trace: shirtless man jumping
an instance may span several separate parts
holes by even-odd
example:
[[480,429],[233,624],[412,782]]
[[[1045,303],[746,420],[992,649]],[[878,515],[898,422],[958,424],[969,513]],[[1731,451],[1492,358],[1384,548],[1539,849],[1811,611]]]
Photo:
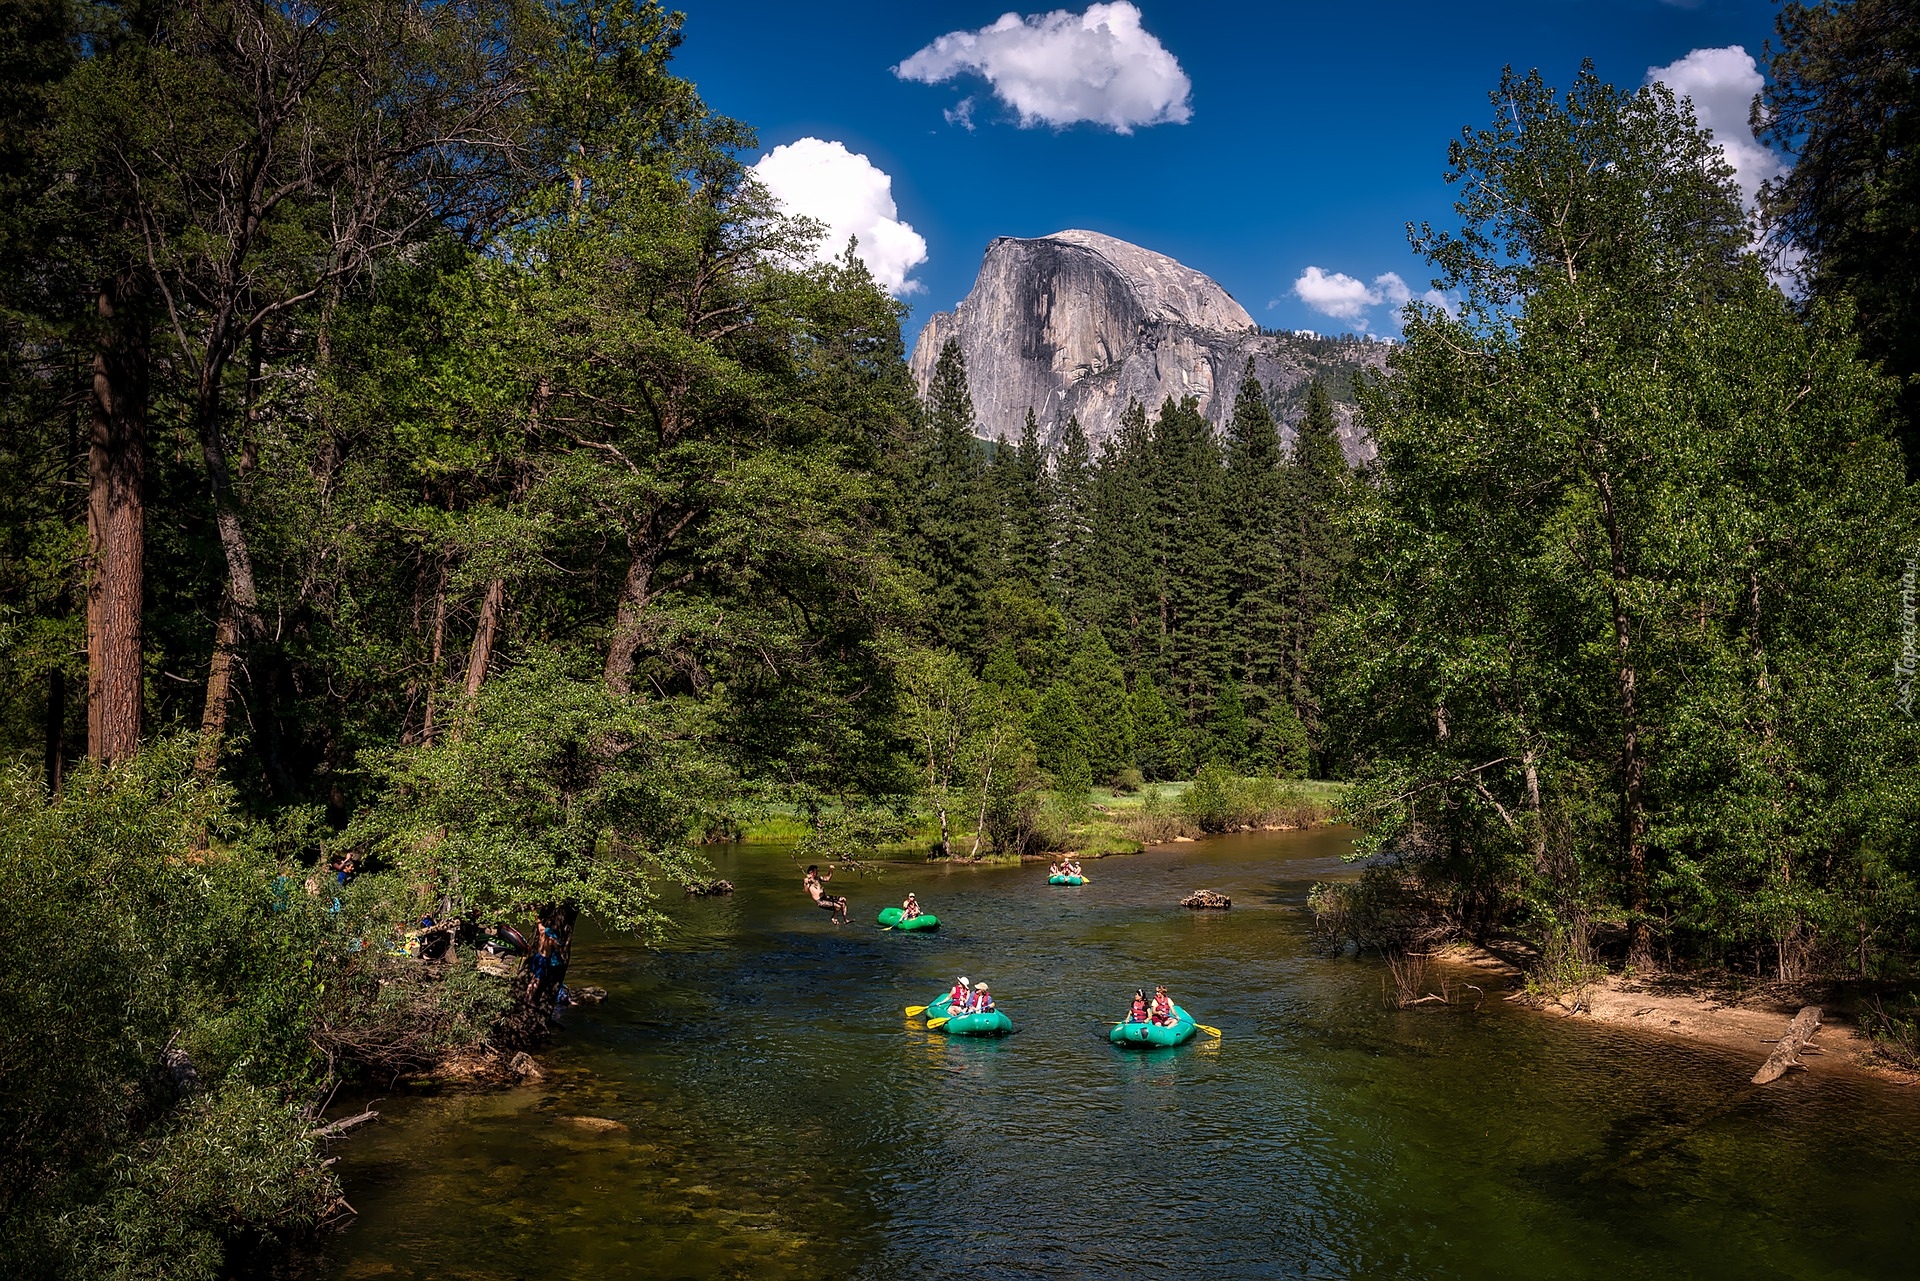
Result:
[[846,923],[848,919],[848,901],[846,897],[826,893],[825,883],[832,878],[832,869],[825,873],[820,873],[816,865],[809,865],[803,878],[803,886],[817,906],[835,912],[835,923]]

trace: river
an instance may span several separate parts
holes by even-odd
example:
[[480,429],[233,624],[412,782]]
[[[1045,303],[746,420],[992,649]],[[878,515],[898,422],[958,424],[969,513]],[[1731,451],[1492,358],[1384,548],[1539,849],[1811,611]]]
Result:
[[[1048,888],[1043,867],[888,866],[882,876],[834,881],[855,903],[853,925],[838,928],[804,899],[788,852],[761,846],[716,850],[716,872],[739,887],[733,896],[671,905],[676,931],[661,949],[620,937],[582,936],[569,981],[607,989],[606,1003],[578,1008],[543,1056],[552,1075],[525,1089],[388,1097],[381,1122],[337,1146],[348,1196],[361,1215],[327,1247],[321,1274],[342,1279],[1085,1277],[1764,1278],[1920,1276],[1920,1093],[1843,1071],[1795,1074],[1765,1089],[1746,1084],[1764,1046],[1748,1056],[1535,1014],[1493,998],[1478,1008],[1385,1009],[1378,961],[1322,957],[1310,945],[1305,897],[1312,882],[1346,874],[1343,830],[1228,836],[1089,864],[1086,887]],[[1142,1054],[1105,1041],[1133,988],[1158,982],[1225,1037]],[[1003,1041],[951,1040],[902,1015],[962,974],[988,980],[1019,1031]],[[879,932],[872,914],[912,889],[943,922],[936,933]],[[1176,901],[1199,886],[1230,894],[1230,912],[1186,912]],[[578,1116],[618,1121],[626,1129],[588,1128]]]

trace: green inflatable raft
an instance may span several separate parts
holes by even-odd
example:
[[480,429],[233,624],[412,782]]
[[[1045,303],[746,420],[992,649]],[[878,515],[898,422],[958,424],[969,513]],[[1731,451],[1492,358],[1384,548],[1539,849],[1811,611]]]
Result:
[[1080,876],[1069,876],[1058,874],[1049,875],[1048,885],[1078,886],[1084,884],[1084,878]]
[[949,1018],[939,1029],[952,1035],[969,1036],[998,1036],[1010,1033],[1013,1029],[1010,1018],[1003,1012],[996,1010],[948,1018],[947,1012],[950,1007],[950,996],[943,995],[927,1006],[925,1017],[929,1020]]
[[1183,1008],[1175,1004],[1174,1011],[1176,1021],[1169,1025],[1127,1022],[1119,1023],[1110,1031],[1110,1040],[1114,1045],[1148,1047],[1175,1046],[1183,1044],[1195,1035],[1196,1025],[1192,1018]]
[[938,928],[939,920],[934,914],[924,913],[911,919],[904,918],[903,909],[896,907],[886,907],[878,913],[877,920],[880,925],[887,926],[903,931],[930,930]]

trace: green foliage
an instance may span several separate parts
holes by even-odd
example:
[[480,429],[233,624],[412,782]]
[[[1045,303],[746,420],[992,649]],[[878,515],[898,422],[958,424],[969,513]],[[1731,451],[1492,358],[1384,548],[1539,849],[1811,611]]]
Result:
[[1781,978],[1800,977],[1815,950],[1877,931],[1907,938],[1916,853],[1911,839],[1913,730],[1892,680],[1898,638],[1886,621],[1915,525],[1886,421],[1889,388],[1858,358],[1843,317],[1820,306],[1801,319],[1746,254],[1738,199],[1706,138],[1659,87],[1625,95],[1586,76],[1563,101],[1532,79],[1503,84],[1494,127],[1455,144],[1463,232],[1423,238],[1447,283],[1468,293],[1463,317],[1415,316],[1389,377],[1362,393],[1382,475],[1359,509],[1356,596],[1328,640],[1346,748],[1362,783],[1352,807],[1366,853],[1392,848],[1423,862],[1469,928],[1521,916],[1545,931],[1600,911],[1624,913],[1634,960],[1668,951],[1725,960],[1765,948]]
[[1206,725],[1207,745],[1206,751],[1209,761],[1238,772],[1251,772],[1254,767],[1246,717],[1237,682],[1230,680],[1219,687]]
[[1056,681],[1045,690],[1029,721],[1029,731],[1035,746],[1035,757],[1038,767],[1059,779],[1071,768],[1086,772],[1091,786],[1091,770],[1088,751],[1089,734],[1072,687],[1064,681]]
[[[171,1276],[220,1275],[231,1250],[259,1236],[311,1226],[329,1211],[338,1190],[316,1151],[304,1113],[321,1074],[305,1032],[321,994],[312,949],[323,927],[319,905],[296,895],[271,911],[276,862],[231,813],[225,790],[195,782],[187,768],[190,743],[155,744],[133,765],[76,771],[58,803],[48,804],[37,779],[17,767],[0,776],[0,959],[8,975],[0,1034],[0,1257],[29,1274],[128,1275],[166,1258]],[[209,831],[216,844],[195,852]]]
[[1067,668],[1066,683],[1071,687],[1074,703],[1085,730],[1085,756],[1092,776],[1106,781],[1134,763],[1134,734],[1129,696],[1121,666],[1097,626],[1085,632]]
[[654,931],[665,923],[653,907],[656,884],[684,884],[700,865],[688,841],[718,820],[732,780],[723,766],[697,749],[702,713],[698,707],[624,699],[610,693],[594,672],[561,657],[534,657],[487,684],[454,733],[435,745],[396,750],[377,761],[384,784],[380,803],[361,812],[345,838],[452,900],[454,911],[477,910],[483,923],[522,921],[533,911],[564,903],[623,930]]
[[1762,100],[1758,134],[1795,157],[1792,167],[1764,187],[1761,202],[1775,229],[1807,258],[1802,271],[1816,296],[1831,301],[1851,299],[1863,353],[1900,381],[1898,434],[1905,448],[1910,476],[1920,469],[1920,354],[1920,158],[1913,143],[1920,126],[1920,94],[1913,71],[1920,62],[1920,15],[1907,0],[1846,0],[1842,3],[1785,3],[1776,20],[1778,39]]
[[1190,755],[1180,725],[1149,673],[1137,677],[1131,701],[1131,714],[1135,735],[1135,754],[1137,763],[1148,779],[1161,780],[1181,777],[1190,772]]

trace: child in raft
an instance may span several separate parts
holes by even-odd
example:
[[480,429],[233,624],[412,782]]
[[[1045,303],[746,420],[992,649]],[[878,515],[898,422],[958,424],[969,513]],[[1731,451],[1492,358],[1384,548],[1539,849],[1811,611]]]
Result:
[[916,918],[922,915],[923,911],[918,903],[915,895],[910,892],[902,904],[902,918],[908,920]]
[[1126,1021],[1130,1023],[1143,1023],[1149,1021],[1149,1004],[1143,989],[1137,989]]
[[1169,1026],[1177,1022],[1174,1012],[1174,1005],[1165,985],[1157,985],[1151,1008],[1151,1021],[1157,1025]]
[[967,976],[959,976],[948,994],[948,1016],[953,1017],[966,1013],[969,1009],[972,999],[972,991]]

